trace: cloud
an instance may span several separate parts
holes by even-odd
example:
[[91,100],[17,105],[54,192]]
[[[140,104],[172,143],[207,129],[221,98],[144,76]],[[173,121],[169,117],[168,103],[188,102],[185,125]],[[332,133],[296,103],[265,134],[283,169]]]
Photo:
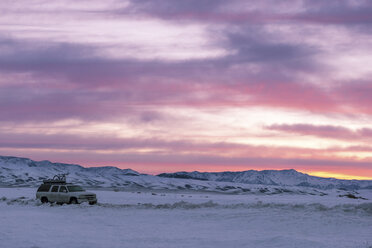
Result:
[[355,130],[340,126],[324,125],[300,124],[286,125],[288,124],[277,124],[271,125],[266,127],[266,129],[285,132],[303,135],[309,135],[318,137],[323,138],[328,138],[340,140],[357,141],[367,141],[372,139],[372,129],[368,128],[363,128]]
[[[203,107],[214,106],[250,106],[259,105],[310,110],[311,111],[334,109],[332,101],[322,90],[311,85],[294,81],[295,71],[301,67],[310,68],[311,60],[300,66],[296,59],[310,52],[305,48],[280,45],[260,42],[255,38],[230,34],[229,47],[237,49],[237,55],[213,59],[172,63],[164,61],[140,61],[132,59],[121,60],[98,56],[98,47],[87,45],[63,43],[55,43],[42,46],[38,43],[9,39],[2,39],[10,49],[7,54],[0,56],[0,70],[5,74],[21,74],[28,73],[29,78],[20,82],[3,82],[1,94],[1,105],[6,114],[0,116],[2,120],[20,119],[31,120],[45,119],[46,115],[50,120],[72,118],[79,118],[89,120],[107,118],[134,111],[133,106],[149,105],[158,106],[199,106]],[[256,63],[257,71],[246,71],[244,66],[239,70],[231,68],[244,63]],[[225,95],[229,91],[233,95]],[[271,72],[276,68],[275,75]],[[297,67],[291,68],[296,63]]]
[[140,0],[138,1],[131,1],[129,7],[131,11],[140,12],[150,13],[160,15],[167,15],[171,16],[175,14],[184,13],[197,13],[212,12],[216,10],[224,4],[225,2],[221,0],[206,0],[202,1],[194,0],[187,0],[179,2],[175,2],[170,0],[156,0],[152,1],[146,0]]
[[[88,119],[116,117],[122,109],[124,113],[131,112],[134,105],[209,107],[214,106],[226,107],[243,106],[262,106],[274,108],[286,108],[320,113],[339,112],[345,111],[336,102],[332,89],[325,89],[309,82],[304,75],[315,74],[319,76],[326,74],[327,68],[317,57],[322,52],[319,48],[296,42],[288,42],[281,34],[269,32],[267,27],[243,24],[231,26],[228,22],[224,28],[209,28],[211,37],[224,37],[217,40],[215,45],[231,52],[222,57],[186,60],[175,62],[160,60],[144,61],[132,58],[122,59],[114,58],[100,52],[104,48],[96,43],[82,44],[73,39],[69,42],[34,41],[8,38],[0,42],[8,52],[0,57],[0,67],[3,73],[29,73],[32,81],[38,81],[39,90],[36,92],[30,88],[35,87],[27,82],[19,83],[17,87],[23,85],[23,90],[9,86],[3,87],[3,108],[13,110],[2,116],[3,121],[13,118],[30,120],[33,116],[40,119],[42,111],[52,119],[77,118]],[[181,3],[170,1],[136,1],[124,9],[129,12],[139,13],[143,12],[158,15],[169,13],[229,13],[233,15],[238,2],[233,2],[226,7],[222,1],[207,1],[203,2],[187,1]],[[265,5],[273,3],[269,1],[260,5],[251,12],[268,11]],[[281,13],[289,3],[279,5],[277,10]],[[8,99],[10,95],[16,96],[16,100]],[[54,104],[45,104],[55,98]],[[104,8],[105,11],[113,11],[113,8]],[[116,106],[109,111],[110,106]],[[223,94],[228,91],[231,95]]]
[[3,74],[21,74],[28,73],[28,79],[17,82],[3,82],[0,103],[4,114],[0,117],[3,121],[10,120],[45,120],[46,117],[52,120],[75,118],[86,120],[103,119],[139,113],[135,108],[139,106],[153,106],[166,107],[173,106],[196,107],[244,107],[263,106],[273,108],[285,108],[324,114],[329,113],[370,113],[368,92],[369,88],[368,83],[348,84],[341,83],[338,87],[322,88],[303,79],[303,73],[325,74],[326,70],[319,65],[316,56],[320,51],[306,45],[279,43],[271,41],[272,35],[259,29],[243,27],[236,32],[229,31],[225,33],[227,39],[222,45],[229,49],[235,49],[235,54],[220,58],[190,61],[171,62],[165,61],[141,61],[133,59],[115,59],[98,55],[100,47],[70,43],[49,43],[45,46],[35,42],[4,38],[0,44],[8,48],[8,52],[0,56],[0,67]]
[[[21,132],[17,129],[11,132],[7,129],[3,129],[0,133],[0,153],[6,154],[30,156],[35,159],[49,159],[57,161],[80,163],[86,166],[97,165],[112,165],[131,168],[146,172],[157,172],[177,170],[231,170],[260,169],[274,169],[291,168],[304,169],[308,171],[323,170],[336,167],[340,171],[351,166],[356,170],[369,168],[371,161],[371,157],[355,159],[355,157],[342,155],[344,153],[370,152],[372,148],[367,146],[333,147],[317,149],[286,146],[252,145],[229,142],[212,142],[201,139],[186,139],[182,136],[176,136],[171,139],[165,137],[162,139],[155,136],[151,138],[141,137],[121,138],[116,135],[96,132],[91,135],[88,126],[85,134],[71,134],[63,132],[65,126],[48,127],[49,134],[38,133],[36,129],[34,133]],[[74,130],[70,126],[67,130]]]
[[[326,166],[368,165],[359,163],[361,158],[368,162],[368,145],[371,135],[369,128],[353,130],[348,126],[335,126],[335,115],[346,120],[351,119],[364,125],[371,116],[371,90],[369,77],[371,73],[369,66],[371,7],[368,1],[273,1],[200,1],[192,0],[178,1],[164,0],[144,1],[94,1],[76,3],[70,0],[47,3],[37,0],[28,3],[5,0],[0,17],[0,79],[0,146],[3,151],[53,152],[56,159],[66,155],[68,150],[86,161],[119,161],[123,163],[151,164],[151,157],[154,164],[203,166],[208,169],[214,166],[288,167],[300,164],[307,166]],[[275,131],[300,135],[310,135],[314,139],[332,139],[333,146],[322,150],[303,147],[294,141],[289,146],[273,147],[261,144],[268,141],[244,132],[258,129],[268,140]],[[56,123],[70,120],[79,121],[79,126],[55,130]],[[279,111],[281,115],[279,120],[303,124],[287,125],[271,125],[273,116]],[[258,110],[264,112],[259,119],[254,117],[245,124],[246,114]],[[303,121],[322,118],[327,120],[328,125],[316,125]],[[346,148],[340,146],[346,142],[363,142]],[[249,139],[252,145],[240,144],[243,139]],[[86,136],[88,132],[98,133],[97,137]],[[32,132],[40,124],[39,135]],[[235,137],[226,135],[233,128]],[[266,130],[259,129],[264,124]]]
[[201,1],[190,0],[179,2],[164,0],[151,1],[148,0],[130,1],[129,10],[138,14],[145,13],[156,17],[174,21],[185,20],[212,23],[218,22],[219,23],[242,24],[247,23],[255,24],[276,23],[285,23],[298,22],[323,25],[326,24],[350,26],[351,25],[369,25],[372,21],[372,7],[368,1],[356,1],[347,0],[328,2],[330,1],[302,1],[292,0],[279,3],[276,1],[269,0],[257,2],[255,1],[229,1],[228,3],[221,1]]
[[364,79],[354,82],[348,82],[341,84],[335,88],[334,93],[339,99],[339,104],[344,106],[349,109],[350,112],[359,113],[364,113],[370,115],[372,114],[372,110],[371,110],[370,106],[372,106],[372,84],[370,80],[362,80]]
[[345,0],[332,2],[331,1],[327,2],[317,0],[315,1],[308,0],[304,1],[305,8],[306,6],[306,11],[303,13],[294,17],[295,20],[297,20],[322,24],[340,24],[347,25],[358,24],[367,25],[372,23],[372,19],[371,15],[372,11],[372,7],[369,1],[362,0],[357,2],[349,0]]
[[[237,143],[235,142],[213,142],[204,140],[194,139],[191,137],[185,138],[181,136],[175,136],[171,139],[164,137],[154,137],[150,138],[146,137],[140,137],[122,138],[111,134],[79,135],[61,132],[56,126],[54,129],[50,128],[50,134],[25,133],[19,131],[11,133],[7,130],[0,131],[0,148],[6,148],[25,149],[67,152],[79,152],[113,153],[146,155],[157,154],[161,154],[165,156],[185,158],[185,164],[188,156],[195,157],[199,156],[215,157],[216,163],[219,164],[218,160],[225,161],[226,158],[241,158],[250,157],[259,159],[260,158],[293,159],[291,160],[311,158],[316,161],[327,160],[339,160],[343,159],[349,161],[354,159],[341,154],[350,152],[356,154],[359,152],[367,152],[371,151],[372,147],[368,146],[360,146],[317,148],[311,148],[287,146],[259,145]],[[371,130],[365,130],[362,132],[371,132]],[[282,130],[275,127],[272,127],[276,130]]]
[[[130,168],[144,172],[157,173],[184,170],[189,171],[195,170],[204,171],[230,171],[254,169],[262,170],[263,169],[285,169],[294,168],[298,170],[315,171],[334,171],[340,173],[345,171],[352,170],[355,174],[364,175],[371,175],[371,160],[358,161],[343,159],[318,159],[306,158],[302,159],[294,158],[258,157],[251,156],[239,157],[223,157],[216,155],[184,154],[163,154],[158,152],[150,153],[121,153],[117,152],[109,153],[99,153],[95,151],[74,151],[34,150],[18,151],[13,149],[12,155],[22,154],[33,159],[46,159],[54,161],[59,161],[79,163],[85,166],[98,166],[107,165],[118,166],[122,168]],[[4,154],[9,151],[0,147],[0,151]]]

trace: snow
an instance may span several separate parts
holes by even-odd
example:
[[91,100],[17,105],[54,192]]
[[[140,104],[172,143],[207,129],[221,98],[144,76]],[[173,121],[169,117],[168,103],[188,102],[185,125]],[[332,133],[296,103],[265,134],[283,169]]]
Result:
[[212,192],[186,191],[182,192],[165,190],[117,191],[105,189],[93,190],[97,195],[99,204],[92,206],[87,204],[73,205],[40,204],[35,198],[36,188],[0,188],[0,241],[1,247],[122,247],[211,247],[215,248],[224,247],[287,247],[339,247],[372,248],[372,190],[362,190],[348,192],[369,200],[339,197],[340,192],[336,190],[327,190],[325,195],[295,194],[224,194]]
[[[185,172],[163,175],[164,177],[145,175],[129,169],[123,170],[113,167],[86,168],[77,165],[54,163],[47,161],[36,162],[26,158],[8,157],[0,156],[0,247],[12,248],[17,247],[33,248],[54,247],[139,247],[143,248],[152,247],[253,247],[258,248],[279,247],[335,247],[372,248],[372,181],[352,181],[312,177],[294,170],[272,171],[255,171],[212,173]],[[87,187],[97,194],[98,204],[93,206],[87,204],[73,205],[41,204],[35,197],[36,187],[45,179],[61,173],[68,173],[68,182],[76,183]],[[179,176],[193,178],[187,179],[173,178]]]

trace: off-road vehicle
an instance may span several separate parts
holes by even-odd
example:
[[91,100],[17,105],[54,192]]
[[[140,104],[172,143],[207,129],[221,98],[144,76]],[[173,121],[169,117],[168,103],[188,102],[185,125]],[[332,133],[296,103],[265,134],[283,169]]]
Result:
[[42,203],[54,202],[62,204],[64,203],[75,204],[79,204],[83,202],[87,202],[91,205],[97,203],[96,194],[90,192],[86,192],[83,188],[77,185],[66,183],[66,175],[56,175],[51,179],[47,180],[43,180],[43,184],[39,187],[36,194],[36,198],[41,200]]

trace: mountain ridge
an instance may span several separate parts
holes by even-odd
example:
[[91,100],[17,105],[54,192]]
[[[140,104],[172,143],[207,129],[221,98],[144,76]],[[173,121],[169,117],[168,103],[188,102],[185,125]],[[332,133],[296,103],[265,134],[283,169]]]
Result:
[[235,172],[228,171],[224,172],[197,172],[199,171],[187,172],[164,173],[157,175],[161,177],[192,179],[198,180],[213,181],[230,182],[250,184],[277,185],[284,186],[300,186],[322,188],[327,188],[344,187],[349,189],[352,188],[358,189],[359,188],[372,188],[372,180],[357,180],[355,179],[351,180],[331,178],[326,178],[313,176],[291,169],[287,169],[283,170],[264,170],[260,171],[256,170],[239,171]]
[[42,180],[52,177],[56,174],[68,174],[69,181],[73,183],[79,183],[86,186],[103,187],[140,187],[145,188],[158,187],[165,187],[184,188],[188,181],[192,181],[196,188],[201,187],[208,187],[208,182],[218,182],[245,184],[281,186],[296,186],[309,187],[323,189],[341,188],[348,189],[372,189],[372,180],[349,180],[311,176],[297,171],[293,169],[281,170],[262,170],[264,171],[251,170],[235,172],[228,171],[224,172],[197,172],[199,171],[188,172],[162,173],[155,176],[140,173],[131,169],[122,169],[113,166],[91,167],[85,167],[75,164],[57,163],[53,163],[47,160],[39,161],[35,161],[28,158],[9,156],[0,156],[0,186],[35,186],[41,183]]

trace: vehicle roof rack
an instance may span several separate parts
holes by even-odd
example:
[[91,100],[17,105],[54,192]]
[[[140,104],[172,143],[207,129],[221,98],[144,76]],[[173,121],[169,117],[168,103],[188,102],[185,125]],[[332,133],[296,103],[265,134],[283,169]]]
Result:
[[46,179],[48,180],[43,180],[43,183],[46,184],[66,184],[66,181],[60,180]]
[[53,179],[49,179],[43,180],[43,183],[46,184],[66,184],[66,175],[68,174],[58,174],[53,177]]

